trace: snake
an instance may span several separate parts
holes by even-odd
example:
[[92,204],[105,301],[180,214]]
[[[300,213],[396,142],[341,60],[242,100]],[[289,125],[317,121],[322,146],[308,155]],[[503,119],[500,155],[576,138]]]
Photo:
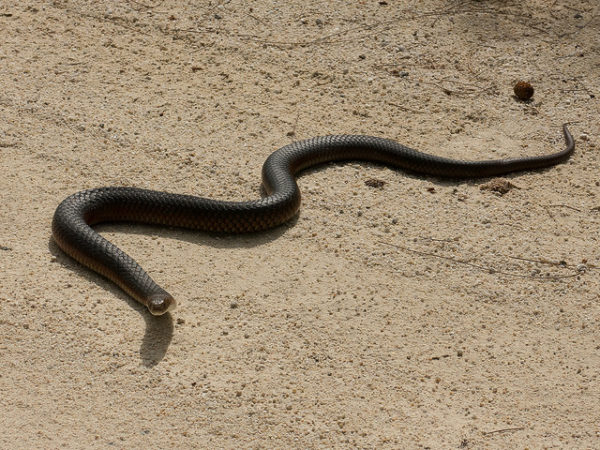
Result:
[[299,212],[301,197],[295,175],[308,168],[330,162],[349,161],[364,161],[382,164],[406,171],[433,177],[457,179],[493,177],[514,172],[535,170],[555,165],[568,160],[576,145],[565,123],[563,129],[566,149],[551,154],[518,158],[472,161],[456,160],[420,152],[389,139],[365,135],[332,135],[315,137],[285,145],[268,156],[262,168],[263,195],[257,199],[246,201],[230,201],[131,187],[103,187],[84,190],[70,195],[57,206],[52,222],[52,236],[57,245],[68,255],[80,263],[112,281],[130,296],[146,307],[152,315],[161,315],[174,309],[177,303],[173,296],[155,282],[133,258],[96,232],[92,226],[106,222],[130,222],[186,228],[210,232],[237,233],[255,232],[274,228],[292,219]]

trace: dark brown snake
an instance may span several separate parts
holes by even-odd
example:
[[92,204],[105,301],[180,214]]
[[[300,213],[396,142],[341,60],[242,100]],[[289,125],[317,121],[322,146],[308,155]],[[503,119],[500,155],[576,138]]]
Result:
[[331,161],[361,160],[380,163],[414,172],[438,177],[459,178],[473,178],[488,177],[551,166],[567,160],[574,150],[574,141],[566,125],[562,126],[567,149],[548,155],[513,159],[474,161],[453,160],[422,153],[387,139],[360,135],[333,135],[313,138],[289,144],[272,153],[264,163],[262,171],[263,185],[267,196],[253,201],[234,202],[128,187],[106,187],[81,191],[66,198],[56,209],[52,226],[53,238],[63,251],[84,265],[113,281],[132,297],[146,306],[153,315],[161,315],[175,307],[176,303],[172,296],[154,282],[146,272],[128,255],[94,231],[93,225],[103,222],[127,221],[189,228],[215,232],[239,233],[259,231],[275,227],[291,219],[300,208],[301,196],[294,176],[303,169]]

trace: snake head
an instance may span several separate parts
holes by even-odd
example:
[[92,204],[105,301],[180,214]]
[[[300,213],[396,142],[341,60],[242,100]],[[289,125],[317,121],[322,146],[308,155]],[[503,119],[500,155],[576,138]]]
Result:
[[146,305],[151,314],[156,316],[165,314],[166,312],[174,310],[176,307],[176,302],[174,298],[167,292],[155,294],[149,297]]

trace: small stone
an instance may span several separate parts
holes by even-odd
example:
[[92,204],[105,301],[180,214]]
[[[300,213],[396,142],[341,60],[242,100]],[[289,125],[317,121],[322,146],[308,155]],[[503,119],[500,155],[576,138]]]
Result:
[[177,324],[180,325],[185,324],[185,320],[182,318],[177,318]]
[[410,73],[406,71],[402,71],[397,69],[393,69],[391,72],[392,75],[398,77],[403,78],[408,76],[409,74]]
[[514,88],[514,92],[517,98],[524,101],[528,100],[532,97],[534,93],[534,89],[532,85],[528,82],[524,81],[520,81],[515,84]]

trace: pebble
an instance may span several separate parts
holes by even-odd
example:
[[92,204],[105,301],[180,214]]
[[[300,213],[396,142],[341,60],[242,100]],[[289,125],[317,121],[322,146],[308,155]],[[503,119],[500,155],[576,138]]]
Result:
[[532,97],[534,93],[534,89],[532,85],[528,82],[524,81],[520,81],[515,84],[513,89],[515,94],[518,99],[523,100],[528,100]]
[[408,71],[403,71],[396,69],[395,69],[391,71],[391,72],[393,76],[399,77],[401,78],[408,77],[409,73]]

